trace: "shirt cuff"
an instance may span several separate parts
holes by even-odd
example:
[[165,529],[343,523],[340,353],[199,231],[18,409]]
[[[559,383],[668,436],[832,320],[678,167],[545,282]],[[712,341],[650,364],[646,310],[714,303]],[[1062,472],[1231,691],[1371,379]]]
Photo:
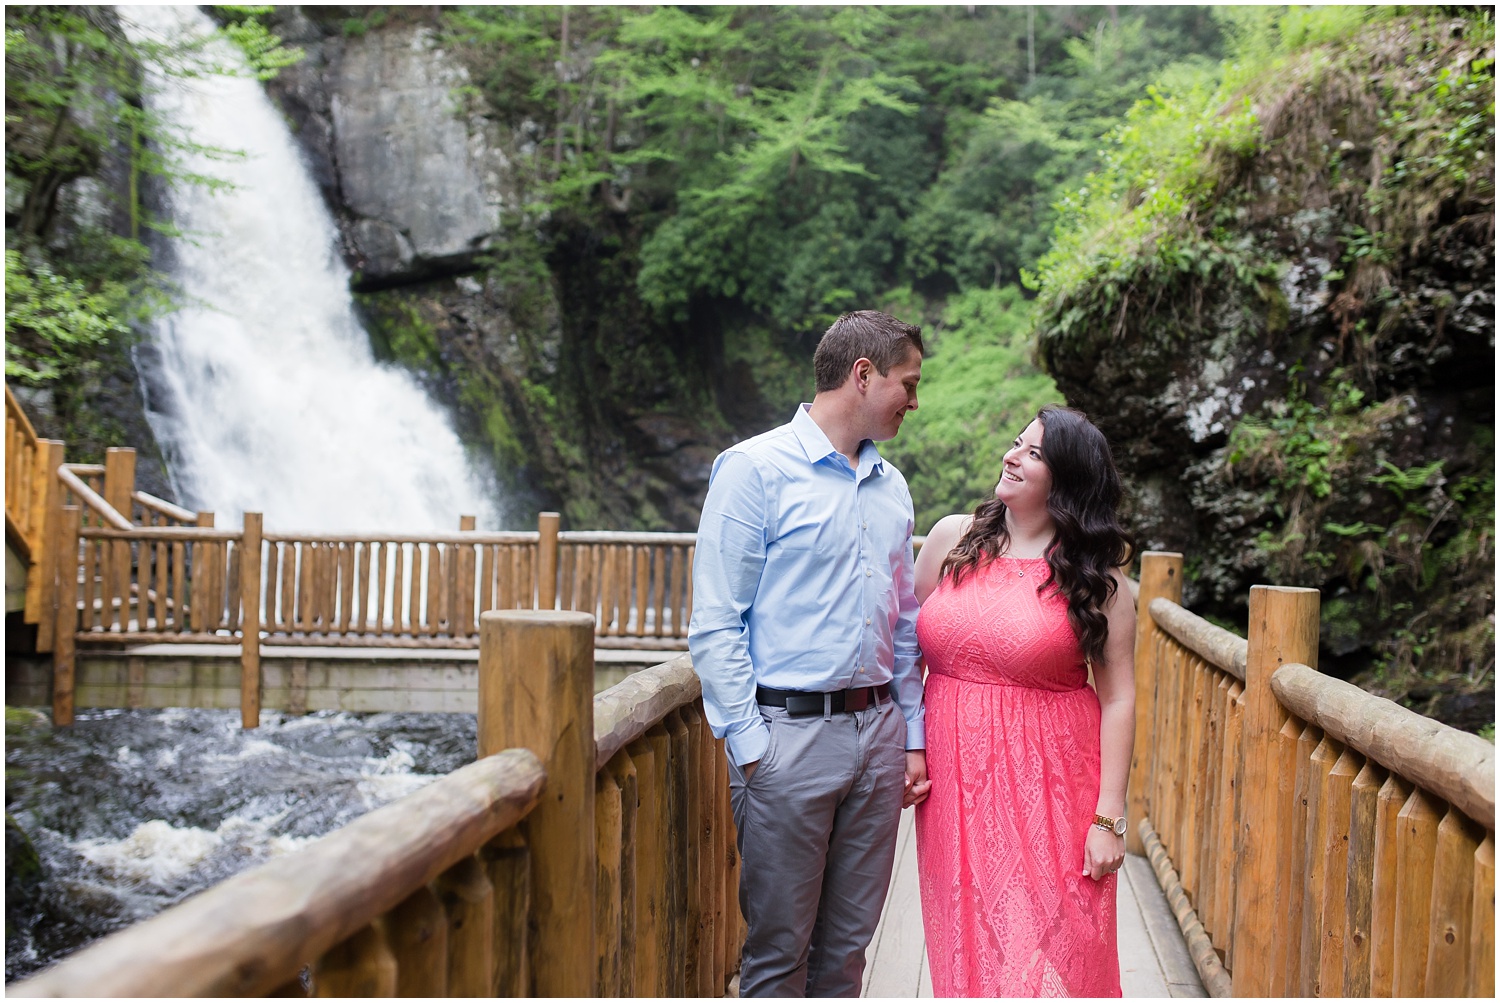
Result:
[[726,735],[726,744],[729,755],[736,765],[742,766],[762,759],[769,744],[769,730],[764,721],[758,717],[751,721],[745,723],[741,730]]
[[925,750],[925,720],[918,719],[914,721],[908,721],[905,745],[907,751]]

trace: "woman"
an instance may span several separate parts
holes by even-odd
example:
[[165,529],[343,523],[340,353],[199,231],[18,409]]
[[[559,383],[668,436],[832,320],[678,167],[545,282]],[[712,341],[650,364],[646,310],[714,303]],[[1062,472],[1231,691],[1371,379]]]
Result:
[[915,591],[922,604],[917,629],[929,672],[926,683],[927,765],[932,793],[917,810],[916,834],[925,930],[934,996],[1120,996],[1114,875],[1123,862],[1125,795],[1134,724],[1133,603],[1121,571],[1134,546],[1115,516],[1122,489],[1106,440],[1080,411],[1046,406],[1007,451],[994,497],[969,516],[947,516],[932,529],[915,565]]

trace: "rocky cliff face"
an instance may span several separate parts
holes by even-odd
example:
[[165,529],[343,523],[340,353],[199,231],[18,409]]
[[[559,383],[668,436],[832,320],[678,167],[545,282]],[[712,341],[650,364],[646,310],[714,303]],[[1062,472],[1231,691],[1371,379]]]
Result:
[[[1460,27],[1399,21],[1370,31],[1351,52],[1317,54],[1254,94],[1263,136],[1252,155],[1220,154],[1211,169],[1216,185],[1165,261],[1161,243],[1144,242],[1121,301],[1097,281],[1055,303],[1043,321],[1042,353],[1069,401],[1099,417],[1130,485],[1130,515],[1145,548],[1182,551],[1187,557],[1186,602],[1243,627],[1245,593],[1258,581],[1323,590],[1322,667],[1464,727],[1493,721],[1494,607],[1494,245],[1492,121],[1465,140],[1455,93],[1469,86],[1475,107],[1493,106],[1493,78]],[[1431,148],[1446,133],[1453,148]]]
[[307,58],[277,75],[268,88],[293,121],[317,180],[338,215],[348,256],[362,290],[404,284],[432,276],[474,271],[479,256],[502,238],[501,211],[517,209],[520,198],[498,126],[466,108],[462,91],[468,81],[464,68],[440,47],[434,29],[426,23],[398,23],[354,37],[331,34],[293,7],[277,28],[307,52]]
[[[340,9],[281,8],[275,30],[308,54],[267,86],[289,119],[336,217],[358,296],[380,351],[421,373],[434,394],[451,402],[464,436],[488,451],[511,490],[510,509],[521,520],[538,507],[560,507],[573,526],[681,529],[694,525],[710,464],[730,430],[712,413],[689,345],[685,357],[638,314],[632,275],[619,266],[618,247],[632,235],[586,233],[570,248],[566,222],[527,216],[522,161],[535,151],[524,126],[504,127],[476,96],[461,58],[443,49],[427,14],[398,12],[374,29],[348,35]],[[550,229],[552,259],[536,233],[543,225]]]

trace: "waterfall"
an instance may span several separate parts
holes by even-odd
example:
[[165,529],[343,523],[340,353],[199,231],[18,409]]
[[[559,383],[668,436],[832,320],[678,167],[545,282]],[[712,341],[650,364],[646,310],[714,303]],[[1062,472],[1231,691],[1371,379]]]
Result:
[[[286,123],[253,75],[166,76],[153,66],[148,73],[148,106],[198,146],[243,152],[230,160],[192,151],[183,157],[182,170],[229,181],[230,191],[179,182],[168,195],[165,215],[182,235],[170,239],[169,274],[179,291],[179,308],[153,322],[151,340],[159,360],[148,384],[148,415],[184,504],[236,521],[245,510],[264,512],[267,527],[285,530],[402,531],[457,530],[460,514],[478,515],[481,527],[494,528],[499,514],[483,492],[448,417],[405,371],[376,361],[349,294],[349,273],[338,253],[336,227],[300,156]],[[214,24],[195,7],[131,6],[118,8],[130,37],[159,39],[207,35]],[[241,54],[226,42],[213,42],[205,55],[225,65],[244,67]]]

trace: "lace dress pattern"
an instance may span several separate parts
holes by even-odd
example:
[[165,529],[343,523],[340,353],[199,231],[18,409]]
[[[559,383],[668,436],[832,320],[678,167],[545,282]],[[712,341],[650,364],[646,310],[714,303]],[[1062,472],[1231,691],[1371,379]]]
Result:
[[921,608],[917,630],[928,668],[926,687],[927,768],[933,786],[928,800],[916,809],[916,837],[926,943],[935,996],[1118,997],[1121,992],[1116,940],[1116,874],[1097,882],[1081,874],[1085,839],[1096,807],[1100,782],[1099,701],[1087,682],[1086,663],[1066,616],[1066,601],[1050,589],[1037,593],[1048,572],[1045,560],[1002,557],[973,572],[955,589],[946,578]]

